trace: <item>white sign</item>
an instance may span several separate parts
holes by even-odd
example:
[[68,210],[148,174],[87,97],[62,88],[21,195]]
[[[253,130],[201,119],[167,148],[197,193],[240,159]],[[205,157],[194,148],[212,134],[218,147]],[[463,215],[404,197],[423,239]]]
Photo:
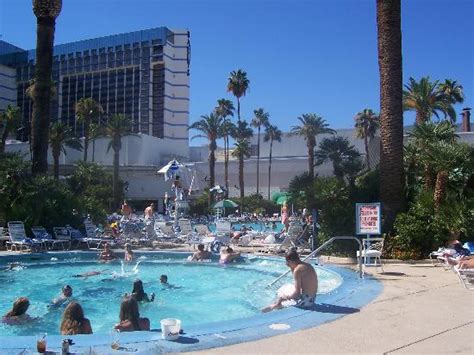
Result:
[[356,234],[374,235],[377,234],[377,235],[381,234],[381,203],[356,203]]

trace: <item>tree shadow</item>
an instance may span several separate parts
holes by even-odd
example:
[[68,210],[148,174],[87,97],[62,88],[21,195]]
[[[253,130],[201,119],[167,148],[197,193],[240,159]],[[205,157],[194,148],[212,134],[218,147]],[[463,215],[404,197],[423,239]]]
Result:
[[341,306],[334,305],[330,304],[326,304],[322,303],[323,304],[316,304],[309,308],[307,308],[307,310],[316,311],[322,313],[343,314],[351,314],[360,312],[360,310],[356,308]]

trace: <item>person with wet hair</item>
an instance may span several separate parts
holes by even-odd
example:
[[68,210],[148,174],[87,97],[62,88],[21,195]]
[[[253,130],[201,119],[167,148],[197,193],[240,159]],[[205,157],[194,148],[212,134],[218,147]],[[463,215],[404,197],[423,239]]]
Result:
[[134,297],[128,296],[123,299],[121,304],[119,317],[121,321],[113,327],[120,332],[139,331],[150,331],[150,322],[148,318],[140,318],[139,309],[137,300]]
[[30,305],[29,299],[26,297],[20,297],[15,301],[11,310],[4,315],[2,320],[4,323],[12,325],[26,323],[36,319],[31,317],[26,313]]
[[132,297],[138,302],[153,302],[155,297],[155,293],[152,293],[150,299],[148,296],[144,291],[143,284],[141,280],[138,279],[134,281],[132,293],[131,296]]
[[80,304],[76,302],[71,302],[65,309],[63,314],[62,323],[61,321],[60,331],[62,335],[90,334],[93,333],[90,322],[87,318],[84,317],[84,313],[82,308]]

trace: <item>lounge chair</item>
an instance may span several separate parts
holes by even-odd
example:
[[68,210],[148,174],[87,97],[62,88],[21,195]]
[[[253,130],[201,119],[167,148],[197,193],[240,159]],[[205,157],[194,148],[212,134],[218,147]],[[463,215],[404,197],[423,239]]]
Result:
[[92,222],[89,218],[86,218],[83,223],[85,228],[86,236],[85,238],[79,237],[74,239],[74,235],[72,233],[73,240],[76,239],[81,239],[81,241],[87,244],[87,249],[99,250],[102,244],[107,242],[109,244],[113,246],[115,243],[115,239],[113,238],[103,236],[103,232],[99,230],[99,228],[95,225]]
[[62,240],[57,240],[53,238],[51,234],[49,234],[45,228],[41,226],[32,226],[31,230],[34,236],[34,240],[40,242],[42,242],[47,250],[54,250],[57,246],[61,246],[63,250],[64,248],[64,244],[69,242]]
[[[371,265],[375,265],[377,271],[379,265],[383,272],[384,272],[382,264],[381,259],[384,243],[384,238],[375,237],[369,238],[371,237],[362,239],[363,248],[362,253],[358,250],[356,254],[358,260],[363,257],[363,266]],[[374,264],[368,264],[369,259],[374,257]]]
[[455,267],[454,266],[454,271],[455,271],[459,278],[461,283],[463,284],[466,289],[473,291],[474,289],[474,269],[462,269]]
[[23,222],[19,221],[12,221],[7,223],[8,227],[10,241],[6,242],[7,250],[9,246],[11,251],[24,251],[40,251],[43,247],[43,243],[35,241],[27,236],[26,233]]
[[56,239],[59,240],[63,241],[62,248],[63,246],[63,250],[70,250],[72,246],[72,241],[71,234],[70,230],[66,227],[53,227],[53,232]]

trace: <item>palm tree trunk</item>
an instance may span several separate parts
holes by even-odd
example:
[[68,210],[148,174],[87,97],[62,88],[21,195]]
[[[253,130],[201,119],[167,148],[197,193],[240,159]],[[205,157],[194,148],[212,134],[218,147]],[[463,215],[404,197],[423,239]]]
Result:
[[435,188],[435,184],[437,177],[438,176],[435,176],[433,171],[429,165],[427,163],[424,168],[424,184],[425,190],[433,190],[434,186]]
[[238,119],[239,123],[241,119],[240,112],[240,99],[241,98],[237,97],[237,109]]
[[442,201],[444,198],[449,175],[446,171],[442,171],[437,174],[434,196],[435,207],[437,211],[441,205]]
[[314,178],[314,146],[310,145],[308,145],[308,173],[312,181]]
[[96,139],[92,140],[92,162],[96,161],[95,160],[95,140]]
[[209,158],[208,156],[209,162],[209,176],[210,174],[209,188],[211,188],[215,186],[215,155],[214,148],[213,150],[210,146],[209,150]]
[[268,177],[268,200],[270,200],[270,194],[271,178],[271,174],[272,156],[272,151],[273,139],[270,139],[270,145],[269,160]]
[[89,125],[88,123],[84,123],[84,162],[87,162],[88,153],[89,137],[90,132],[89,131]]
[[37,41],[36,54],[35,77],[35,87],[33,93],[33,107],[31,127],[32,131],[31,135],[33,156],[32,163],[32,170],[33,174],[43,174],[47,173],[48,167],[47,157],[48,149],[48,140],[50,116],[51,81],[53,48],[55,25],[55,19],[50,17],[37,17]]
[[415,120],[416,125],[422,124],[422,123],[426,122],[426,115],[422,112],[418,110],[416,112],[416,122]]
[[367,130],[367,126],[365,126],[364,129],[364,141],[366,157],[366,162],[368,171],[372,170],[371,169],[370,164],[369,152],[368,143]]
[[115,148],[113,148],[114,152],[113,163],[113,186],[114,204],[113,209],[118,208],[120,202],[119,195],[118,185],[119,177],[119,154],[120,150]]
[[228,135],[224,136],[224,168],[225,190],[226,188],[225,194],[225,198],[228,198],[229,182],[228,172],[229,156],[229,150]]
[[403,90],[402,73],[401,30],[401,7],[400,0],[377,0],[378,57],[380,78],[380,105],[381,109],[380,118],[381,145],[380,158],[380,195],[384,212],[384,222],[383,226],[384,232],[391,232],[396,215],[404,208],[405,202],[403,160],[403,118],[402,95]]
[[[0,153],[4,153],[5,151],[6,140],[8,136],[9,132],[7,128],[8,127],[5,127],[3,132],[0,144]],[[6,123],[5,124],[6,126]]]
[[258,134],[257,151],[257,188],[256,192],[258,196],[259,193],[259,170],[260,152],[260,126],[258,126]]
[[54,149],[53,147],[53,153],[52,151],[53,159],[53,165],[54,179],[59,180],[59,164],[60,150],[59,152]]
[[240,193],[240,197],[243,203],[244,194],[245,196],[244,189],[244,158],[243,156],[239,156],[239,181]]

